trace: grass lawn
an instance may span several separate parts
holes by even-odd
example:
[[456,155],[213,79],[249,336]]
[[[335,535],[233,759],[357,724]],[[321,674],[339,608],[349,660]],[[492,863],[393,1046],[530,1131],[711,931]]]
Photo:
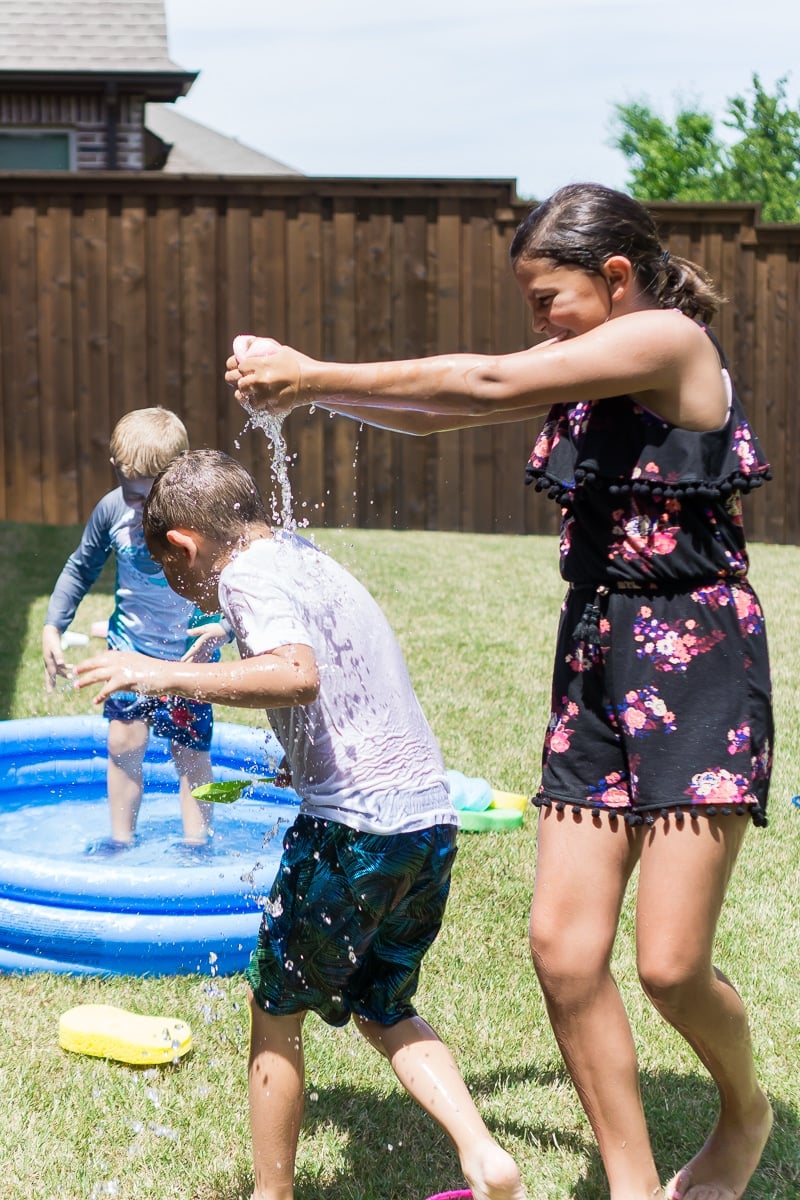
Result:
[[[88,978],[33,974],[0,976],[0,1112],[3,1200],[71,1200],[111,1196],[126,1200],[243,1200],[250,1195],[251,1175],[246,1086],[247,1015],[241,978]],[[562,588],[551,538],[321,530],[317,539],[371,588],[398,632],[423,706],[441,742],[448,766],[486,777],[498,788],[529,792],[537,783],[540,743],[547,712],[551,646]],[[590,1132],[556,1049],[527,953],[526,923],[535,865],[535,817],[528,813],[523,829],[507,834],[462,835],[447,922],[423,969],[418,1008],[450,1044],[488,1124],[520,1164],[532,1200],[600,1200],[607,1194]],[[763,1200],[796,1200],[800,1193],[800,918],[800,812],[788,802],[800,788],[800,736],[796,677],[800,548],[755,546],[752,573],[767,614],[771,634],[779,740],[768,830],[750,830],[718,931],[717,962],[740,988],[750,1013],[759,1071],[776,1111],[776,1128],[746,1196]],[[446,1139],[400,1090],[389,1068],[349,1029],[331,1030],[313,1017],[307,1021],[307,1110],[299,1145],[296,1200],[417,1200],[461,1184],[457,1162]],[[0,718],[92,712],[91,696],[65,691],[45,698],[38,643],[49,589],[80,531],[0,524],[1,647],[6,668],[0,681]],[[632,910],[626,904],[614,963],[641,1055],[642,1088],[660,1171],[665,1178],[698,1148],[715,1116],[715,1090],[680,1038],[660,1021],[639,991],[632,952]],[[187,1019],[195,1035],[192,1054],[176,1067],[144,1069],[64,1053],[57,1045],[58,1015],[68,1007],[90,1001]],[[107,574],[81,607],[73,627],[80,631],[110,612],[112,580]],[[217,718],[261,724],[260,714],[219,708]]]

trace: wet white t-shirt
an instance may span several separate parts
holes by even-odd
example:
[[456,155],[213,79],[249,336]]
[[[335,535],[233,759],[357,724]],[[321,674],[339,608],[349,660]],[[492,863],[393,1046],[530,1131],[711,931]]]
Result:
[[400,648],[384,614],[367,590],[335,560],[298,535],[276,531],[275,536],[254,542],[224,567],[219,580],[219,603],[234,632],[242,658],[256,656],[295,642],[313,648],[320,674],[320,693],[312,704],[266,710],[269,721],[289,760],[293,785],[303,801],[301,811],[372,833],[410,832],[442,823],[457,824],[441,752],[415,695]]

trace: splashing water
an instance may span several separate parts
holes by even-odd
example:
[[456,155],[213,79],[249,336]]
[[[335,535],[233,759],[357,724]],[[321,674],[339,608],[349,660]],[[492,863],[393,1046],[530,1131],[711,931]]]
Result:
[[272,456],[271,471],[280,491],[280,511],[274,510],[272,515],[275,522],[279,520],[284,529],[292,532],[298,527],[293,516],[291,484],[289,478],[287,465],[288,455],[287,445],[282,430],[283,416],[263,410],[257,410],[245,402],[243,406],[248,416],[248,421],[244,428],[259,428],[263,430],[272,448]]

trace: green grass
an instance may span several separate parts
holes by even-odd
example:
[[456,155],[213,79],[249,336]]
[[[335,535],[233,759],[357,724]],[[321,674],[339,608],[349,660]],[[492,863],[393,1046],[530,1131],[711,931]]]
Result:
[[[239,1200],[250,1195],[251,1173],[245,1078],[247,1019],[241,978],[77,978],[43,975],[0,976],[0,1126],[3,1130],[2,1200],[64,1200],[115,1195],[124,1200]],[[417,689],[451,767],[487,777],[497,788],[528,791],[535,785],[548,696],[551,645],[561,592],[553,540],[454,534],[320,531],[316,538],[367,584],[387,611],[405,651]],[[590,1132],[557,1053],[528,957],[525,927],[535,865],[535,819],[529,814],[522,830],[510,834],[462,836],[446,926],[423,967],[418,1007],[450,1044],[488,1124],[521,1165],[532,1200],[597,1200],[607,1193]],[[764,1200],[795,1200],[800,1193],[800,974],[800,814],[788,801],[800,788],[800,744],[796,676],[800,549],[756,546],[752,572],[770,624],[779,735],[769,829],[749,834],[720,924],[716,959],[737,984],[750,1012],[759,1071],[776,1110],[776,1128],[747,1196]],[[446,1139],[401,1091],[387,1066],[349,1030],[331,1030],[313,1017],[307,1023],[307,1104],[298,1157],[297,1200],[416,1200],[461,1183],[457,1163]],[[91,712],[91,696],[66,690],[45,698],[38,644],[47,594],[78,531],[0,525],[2,717]],[[713,1087],[680,1038],[657,1018],[638,988],[632,951],[631,903],[624,910],[614,964],[640,1049],[643,1092],[659,1166],[664,1177],[694,1151],[716,1112]],[[57,1047],[58,1014],[83,1002],[102,1002],[184,1018],[194,1029],[194,1050],[179,1066],[147,1070],[66,1054]],[[111,579],[106,575],[82,606],[73,628],[84,629],[111,610]],[[259,714],[220,708],[218,718],[259,724]]]

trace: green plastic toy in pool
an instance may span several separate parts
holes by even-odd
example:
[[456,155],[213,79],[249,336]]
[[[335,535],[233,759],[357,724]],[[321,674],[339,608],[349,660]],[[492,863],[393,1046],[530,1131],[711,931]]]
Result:
[[276,780],[274,775],[222,781],[216,781],[200,785],[192,789],[192,796],[199,801],[229,804],[237,801],[248,788],[258,783],[272,783]]

